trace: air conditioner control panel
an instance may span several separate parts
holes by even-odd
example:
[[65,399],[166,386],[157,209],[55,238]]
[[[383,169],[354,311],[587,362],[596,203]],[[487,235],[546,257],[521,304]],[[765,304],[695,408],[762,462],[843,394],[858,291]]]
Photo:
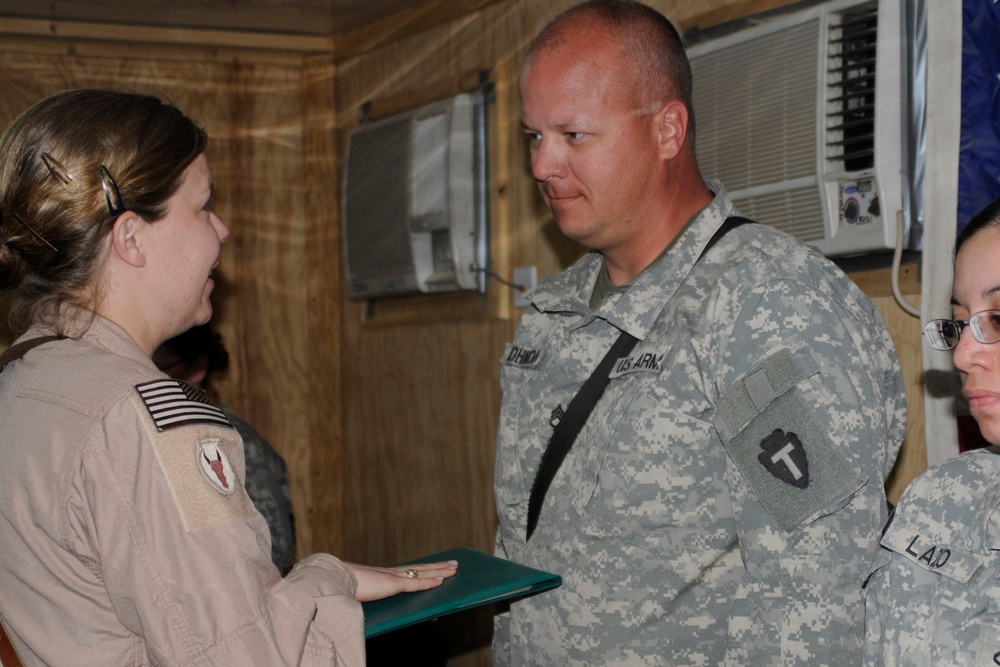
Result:
[[849,181],[840,181],[839,186],[839,221],[841,227],[855,228],[878,224],[881,220],[881,209],[877,185],[873,177]]

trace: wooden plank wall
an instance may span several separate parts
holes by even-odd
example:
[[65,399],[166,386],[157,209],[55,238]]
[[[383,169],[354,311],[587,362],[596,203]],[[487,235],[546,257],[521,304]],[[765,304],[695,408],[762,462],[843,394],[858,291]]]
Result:
[[[358,124],[363,104],[386,113],[467,84],[470,72],[489,70],[497,90],[491,113],[491,202],[494,269],[507,277],[515,266],[536,266],[541,277],[567,267],[583,250],[560,236],[533,186],[520,130],[516,78],[525,47],[541,25],[573,2],[566,0],[502,0],[476,3],[476,10],[419,30],[388,22],[384,36],[363,30],[333,41],[333,52],[304,53],[279,50],[271,38],[261,50],[225,45],[180,44],[165,30],[162,44],[99,41],[77,31],[69,38],[4,34],[0,40],[0,125],[41,96],[64,88],[94,85],[124,86],[166,94],[206,127],[212,136],[209,155],[219,193],[219,211],[233,232],[223,254],[216,320],[232,353],[232,370],[218,386],[226,400],[262,430],[289,462],[300,555],[323,549],[359,562],[386,564],[463,544],[491,551],[495,522],[492,490],[493,442],[500,400],[498,359],[518,323],[509,288],[490,280],[487,296],[420,297],[367,304],[348,301],[343,285],[338,229],[337,166],[347,132]],[[902,356],[910,394],[911,426],[901,469],[892,483],[892,496],[925,467],[920,389],[920,327],[893,302],[885,271],[856,276],[886,316]],[[454,666],[489,665],[490,617],[475,615],[440,624],[428,650]],[[780,0],[662,0],[651,3],[682,26],[704,25],[784,3]],[[903,281],[906,294],[920,293],[912,270]],[[370,664],[392,664],[393,657],[381,657],[375,645]]]

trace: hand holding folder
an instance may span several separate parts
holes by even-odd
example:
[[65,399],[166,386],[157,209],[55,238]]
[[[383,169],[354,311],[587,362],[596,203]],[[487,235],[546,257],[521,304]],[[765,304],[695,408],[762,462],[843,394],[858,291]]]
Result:
[[407,593],[363,604],[366,637],[370,638],[387,632],[493,602],[532,595],[558,586],[563,582],[560,576],[532,568],[465,547],[462,547],[423,557],[400,565],[453,560],[458,560],[458,572],[435,588],[421,592]]

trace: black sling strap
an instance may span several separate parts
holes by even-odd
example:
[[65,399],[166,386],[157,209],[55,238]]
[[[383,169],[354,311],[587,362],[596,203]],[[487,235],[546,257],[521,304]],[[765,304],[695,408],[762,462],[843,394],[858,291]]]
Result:
[[[526,538],[527,542],[536,528],[544,498],[555,476],[598,401],[610,382],[609,373],[617,360],[629,354],[639,340],[623,330],[613,345],[574,397],[553,431],[539,464],[529,497]],[[719,227],[703,249],[697,261],[701,259],[715,243],[733,229],[752,221],[741,217],[731,216]]]
[[701,252],[697,261],[700,261],[704,256],[718,241],[732,230],[745,224],[754,222],[748,218],[737,216],[729,216],[715,232]]
[[530,493],[528,509],[526,541],[530,539],[537,524],[544,498],[555,475],[590,415],[596,403],[603,394],[610,380],[609,375],[612,366],[616,361],[630,352],[638,342],[637,338],[623,331],[576,395],[554,429],[549,442],[542,456]]
[[2,372],[5,366],[11,362],[20,359],[30,350],[40,345],[48,342],[65,338],[65,336],[53,335],[33,338],[14,345],[3,352],[0,356],[0,372]]

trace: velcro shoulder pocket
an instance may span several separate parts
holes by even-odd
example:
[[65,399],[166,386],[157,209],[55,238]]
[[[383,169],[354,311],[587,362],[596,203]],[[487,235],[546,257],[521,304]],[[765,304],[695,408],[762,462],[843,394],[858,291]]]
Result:
[[789,533],[800,529],[816,518],[841,508],[864,484],[864,480],[845,462],[798,387],[819,372],[818,364],[801,345],[776,350],[731,387],[718,403],[714,423],[715,428],[754,495],[780,528]]

